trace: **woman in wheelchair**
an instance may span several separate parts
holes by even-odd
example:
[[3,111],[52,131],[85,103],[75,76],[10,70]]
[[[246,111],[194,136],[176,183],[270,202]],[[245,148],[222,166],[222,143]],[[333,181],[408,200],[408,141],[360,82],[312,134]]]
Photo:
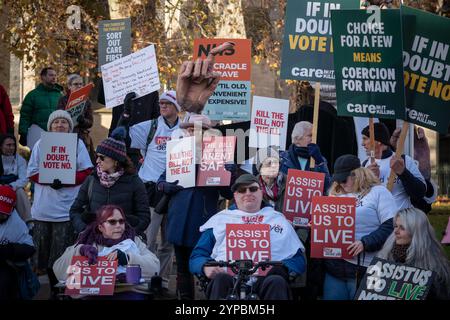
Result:
[[[305,260],[303,254],[304,248],[288,220],[280,213],[276,211],[270,206],[263,207],[262,196],[263,196],[256,177],[249,174],[244,174],[238,178],[232,187],[237,209],[233,210],[223,210],[212,217],[199,229],[202,233],[201,238],[194,249],[190,258],[190,272],[200,277],[205,277],[209,280],[205,291],[208,299],[213,300],[230,298],[229,293],[233,290],[235,283],[233,276],[227,273],[221,265],[207,266],[213,261],[227,261],[226,224],[246,224],[250,221],[257,221],[257,223],[270,225],[270,256],[273,261],[281,261],[281,265],[273,266],[265,276],[248,275],[248,281],[241,281],[250,285],[250,289],[262,300],[287,300],[291,297],[289,285],[290,275],[299,275],[305,271]],[[242,271],[244,266],[239,266],[238,270]],[[243,280],[237,277],[238,282]],[[242,272],[238,273],[242,276]]]

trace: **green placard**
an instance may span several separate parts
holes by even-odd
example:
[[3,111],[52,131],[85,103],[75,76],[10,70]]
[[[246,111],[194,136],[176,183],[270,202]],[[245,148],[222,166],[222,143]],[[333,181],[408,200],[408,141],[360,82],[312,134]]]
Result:
[[331,25],[330,16],[332,10],[343,9],[358,9],[360,6],[360,0],[337,0],[333,1],[321,0],[314,1],[294,0],[289,0],[287,4],[286,11],[284,38],[282,52],[281,79],[303,80],[334,83],[333,50],[333,44],[331,34]]
[[364,10],[341,10],[332,12],[333,41],[335,46],[334,50],[334,62],[336,74],[336,90],[338,114],[345,116],[371,117],[395,119],[405,119],[405,102],[402,59],[402,46],[401,19],[400,10],[378,10],[374,13]]
[[450,19],[415,9],[403,6],[402,11],[403,26],[403,58],[407,117],[408,121],[442,133],[447,133],[450,122],[450,85],[449,81],[450,75]]

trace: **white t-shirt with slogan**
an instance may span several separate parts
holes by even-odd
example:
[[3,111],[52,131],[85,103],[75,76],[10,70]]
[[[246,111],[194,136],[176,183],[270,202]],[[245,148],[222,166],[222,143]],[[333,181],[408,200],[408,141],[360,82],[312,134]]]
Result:
[[158,123],[156,131],[152,141],[147,148],[147,140],[152,124],[152,120],[150,120],[136,124],[130,128],[131,148],[134,148],[146,151],[144,161],[139,171],[138,175],[144,183],[149,182],[156,182],[165,169],[166,167],[166,142],[171,139],[172,134],[178,127],[178,123],[171,128],[167,125],[163,117],[159,116],[157,119]]

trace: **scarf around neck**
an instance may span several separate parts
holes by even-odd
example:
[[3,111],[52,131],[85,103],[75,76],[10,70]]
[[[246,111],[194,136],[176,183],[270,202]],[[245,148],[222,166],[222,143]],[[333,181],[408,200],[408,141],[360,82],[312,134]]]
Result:
[[96,168],[100,183],[103,187],[108,188],[112,187],[124,173],[124,172],[123,168],[118,171],[111,174],[108,173],[103,171],[97,166]]
[[391,251],[393,258],[395,262],[405,263],[407,255],[407,251],[410,245],[410,244],[403,245],[399,245],[395,243],[394,243],[393,247]]

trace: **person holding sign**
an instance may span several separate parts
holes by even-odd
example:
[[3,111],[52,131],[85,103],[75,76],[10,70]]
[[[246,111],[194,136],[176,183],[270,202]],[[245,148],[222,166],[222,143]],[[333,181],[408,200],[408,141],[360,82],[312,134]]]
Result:
[[[92,164],[87,149],[82,141],[78,138],[76,153],[76,168],[75,183],[71,185],[62,184],[59,179],[54,179],[51,184],[44,184],[39,182],[41,147],[42,141],[40,138],[33,148],[28,166],[27,173],[28,178],[35,183],[34,201],[31,209],[31,213],[34,220],[33,238],[36,245],[37,252],[35,256],[35,266],[39,273],[45,273],[46,268],[51,268],[54,262],[74,240],[74,233],[72,225],[70,221],[69,210],[78,193],[80,186],[90,174],[92,170]],[[50,114],[48,121],[47,129],[49,132],[70,133],[73,131],[73,123],[70,115],[66,111],[58,110]],[[55,154],[54,157],[69,157],[64,154]]]
[[325,261],[324,300],[350,300],[354,297],[359,279],[365,272],[366,268],[393,230],[392,221],[397,210],[393,196],[380,182],[369,169],[361,167],[359,158],[353,155],[344,155],[337,158],[334,166],[333,183],[329,191],[330,196],[352,197],[356,198],[355,242],[348,246],[347,250],[354,258],[350,260],[336,259],[328,259]]
[[[393,152],[390,146],[390,137],[389,130],[382,122],[374,123],[375,141],[375,162],[372,164],[369,158],[361,164],[373,171],[376,177],[378,177],[383,185],[387,185],[391,170],[393,170],[397,176],[392,191],[398,210],[411,207],[411,200],[419,201],[425,196],[426,190],[426,184],[424,179],[413,159],[405,154],[400,157]],[[370,156],[370,142],[369,125],[362,130],[362,144],[365,149],[368,156]]]
[[418,209],[414,208],[407,208],[399,211],[394,218],[394,231],[386,241],[384,245],[376,257],[397,263],[402,263],[419,268],[435,272],[437,276],[433,281],[430,291],[427,297],[429,299],[450,300],[450,266],[449,261],[444,252],[442,247],[436,237],[435,231],[424,213]]
[[[189,263],[191,272],[199,276],[205,276],[212,281],[208,285],[206,292],[207,298],[213,300],[226,298],[229,291],[233,286],[233,278],[220,267],[213,267],[203,266],[210,260],[223,261],[228,261],[227,251],[226,224],[248,224],[253,223],[270,225],[270,256],[272,261],[282,261],[283,265],[274,267],[263,277],[259,277],[253,287],[261,300],[286,300],[290,299],[289,276],[296,276],[302,274],[305,270],[304,248],[291,225],[282,214],[276,211],[270,206],[264,206],[263,193],[255,176],[248,174],[244,174],[239,177],[232,186],[233,193],[237,208],[233,210],[226,209],[216,214],[200,227],[201,237],[193,251]],[[248,234],[249,240],[254,239],[255,235]]]
[[[78,134],[79,138],[84,142],[89,152],[92,162],[96,158],[94,157],[95,153],[92,139],[89,134],[89,130],[93,125],[93,112],[91,103],[88,99],[84,105],[84,111],[76,119],[77,124],[74,128],[73,132]],[[84,84],[83,79],[80,75],[76,74],[70,74],[67,78],[67,91],[66,95],[60,98],[58,102],[57,109],[65,110],[68,101],[71,93],[78,90],[82,88]]]
[[96,148],[97,157],[95,170],[82,185],[77,196],[70,209],[70,218],[77,233],[83,232],[87,225],[95,219],[95,212],[102,206],[108,204],[113,204],[121,206],[130,224],[141,237],[145,238],[145,231],[150,222],[150,216],[148,200],[143,182],[135,173],[135,169],[131,160],[127,155],[125,141],[125,131],[122,127],[118,127],[113,131],[112,136],[102,141]]
[[[107,205],[99,208],[96,214],[96,220],[90,223],[87,227],[79,236],[75,245],[68,247],[60,258],[54,263],[53,268],[55,274],[59,281],[65,281],[67,278],[67,271],[71,263],[74,256],[83,256],[87,257],[90,264],[95,264],[98,257],[105,256],[110,260],[118,260],[118,266],[116,276],[117,282],[126,282],[125,275],[127,266],[134,265],[140,265],[142,278],[149,281],[153,275],[159,272],[160,266],[159,261],[155,255],[147,249],[146,244],[137,236],[135,231],[127,221],[124,211],[118,205]],[[143,299],[142,295],[134,294],[130,292],[134,290],[136,286],[131,286],[123,293],[116,293],[114,298],[119,299]]]

